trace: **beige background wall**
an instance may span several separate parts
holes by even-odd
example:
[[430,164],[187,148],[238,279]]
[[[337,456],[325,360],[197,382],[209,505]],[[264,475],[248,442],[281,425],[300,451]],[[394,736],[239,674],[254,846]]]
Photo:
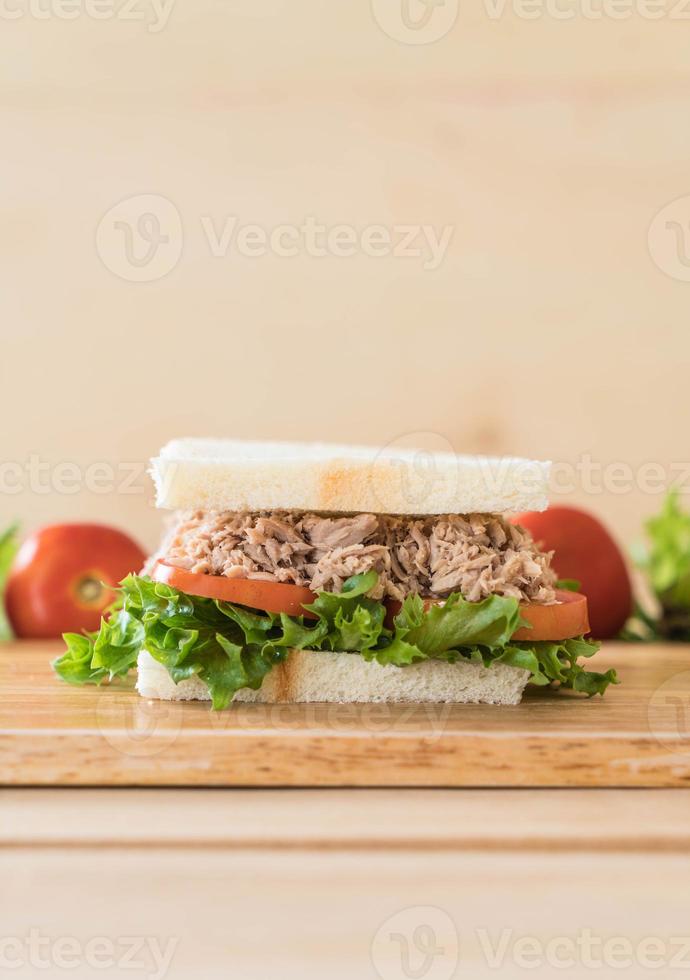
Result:
[[[18,515],[27,528],[46,520],[88,518],[119,522],[153,545],[158,525],[141,468],[167,438],[188,434],[446,444],[463,451],[514,452],[575,464],[588,454],[595,463],[660,464],[664,473],[690,457],[687,432],[690,274],[674,237],[690,217],[684,201],[654,223],[648,245],[649,226],[664,204],[690,193],[690,8],[642,6],[645,1],[559,0],[572,19],[526,19],[508,3],[502,16],[491,17],[491,0],[462,0],[454,25],[434,43],[401,44],[400,0],[320,3],[316,0],[176,0],[162,30],[148,30],[156,16],[148,0],[137,0],[145,20],[97,20],[77,4],[75,20],[57,17],[57,0],[42,0],[43,20],[29,10],[29,0],[5,0],[0,18],[2,345],[2,520]],[[236,215],[240,224],[299,226],[308,215],[326,226],[423,225],[452,228],[451,244],[437,269],[424,268],[425,257],[309,255],[213,255],[204,228]],[[136,220],[139,201],[101,221],[120,200],[154,194],[169,256],[182,249],[176,267],[150,282],[137,282],[124,253],[125,230],[112,222]],[[660,498],[639,488],[591,494],[577,475],[573,496],[606,516],[621,536],[630,537]],[[171,206],[182,227],[167,224]]]

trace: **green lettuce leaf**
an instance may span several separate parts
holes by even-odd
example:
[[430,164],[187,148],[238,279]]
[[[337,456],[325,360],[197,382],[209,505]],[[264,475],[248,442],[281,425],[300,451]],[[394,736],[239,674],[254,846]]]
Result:
[[65,634],[66,651],[53,665],[61,678],[73,684],[98,683],[126,675],[135,666],[139,651],[144,648],[166,668],[176,683],[197,674],[207,685],[215,709],[225,708],[241,688],[257,689],[272,668],[286,658],[291,648],[336,650],[397,667],[436,658],[450,663],[467,660],[487,666],[499,662],[529,670],[531,682],[541,686],[553,683],[589,694],[603,694],[609,683],[618,683],[613,670],[602,674],[585,670],[578,661],[595,653],[599,645],[583,639],[555,643],[510,641],[521,624],[518,600],[494,595],[474,604],[453,593],[442,606],[431,606],[427,612],[419,596],[409,596],[403,603],[391,630],[385,626],[386,610],[382,603],[368,596],[378,581],[375,571],[347,579],[341,593],[320,592],[308,609],[317,619],[264,613],[221,601],[192,596],[142,576],[129,575],[121,584],[120,602],[103,621],[98,632],[84,636]]
[[[164,665],[176,683],[196,674],[205,682],[210,692],[214,709],[224,709],[238,690],[245,688],[257,689],[270,669],[288,654],[287,642],[281,642],[280,617],[270,614],[258,614],[243,608],[205,598],[189,596],[165,584],[153,582],[146,577],[130,575],[121,584],[121,606],[110,618],[103,621],[98,632],[87,637],[65,634],[67,650],[54,664],[55,671],[65,680],[76,684],[109,680],[126,675],[135,666],[140,649],[145,648],[152,657]],[[85,650],[85,639],[91,654]]]
[[365,652],[375,647],[381,636],[389,632],[383,629],[386,611],[382,603],[365,596],[376,584],[378,576],[374,570],[367,573],[353,576],[344,583],[342,593],[320,592],[314,603],[304,607],[316,614],[328,629],[323,642],[328,649],[348,652]]
[[681,508],[678,490],[674,488],[668,493],[660,513],[646,522],[645,527],[648,540],[648,547],[638,548],[637,563],[645,573],[656,604],[655,611],[647,610],[637,603],[632,617],[622,634],[623,639],[636,640],[653,640],[657,639],[690,640],[690,514]]
[[660,514],[646,522],[646,528],[650,545],[647,558],[643,563],[647,569],[651,586],[657,595],[665,597],[670,605],[686,608],[690,605],[690,514],[680,509],[678,489],[672,489],[665,500]]
[[0,535],[0,641],[12,640],[13,632],[6,613],[4,602],[4,589],[10,569],[18,548],[18,527],[15,523]]

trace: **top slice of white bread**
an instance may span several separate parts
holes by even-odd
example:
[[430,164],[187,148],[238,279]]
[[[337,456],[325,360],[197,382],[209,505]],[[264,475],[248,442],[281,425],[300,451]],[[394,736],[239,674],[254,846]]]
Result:
[[465,456],[449,452],[311,443],[263,442],[204,439],[182,439],[169,442],[151,462],[151,472],[156,488],[156,503],[159,508],[245,511],[276,510],[429,515],[451,513],[542,511],[546,509],[550,463],[512,457]]

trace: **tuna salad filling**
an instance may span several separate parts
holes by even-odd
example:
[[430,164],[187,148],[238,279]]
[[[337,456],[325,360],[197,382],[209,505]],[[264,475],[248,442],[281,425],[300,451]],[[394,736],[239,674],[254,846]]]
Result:
[[526,531],[495,514],[447,515],[416,518],[369,514],[334,516],[288,511],[247,513],[196,511],[181,514],[158,558],[185,570],[235,578],[245,578],[301,585],[316,591],[340,592],[345,581],[355,574],[377,571],[378,579],[369,597],[403,600],[409,594],[442,598],[458,591],[467,600],[475,603],[494,593],[532,603],[554,603],[556,574],[550,565],[552,553],[542,553]]

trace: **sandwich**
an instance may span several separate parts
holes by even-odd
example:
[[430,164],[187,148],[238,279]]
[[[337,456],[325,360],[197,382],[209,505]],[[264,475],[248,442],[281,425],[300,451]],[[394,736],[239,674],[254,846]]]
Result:
[[587,599],[558,583],[551,559],[508,515],[547,508],[548,462],[332,445],[187,439],[170,442],[151,463],[157,506],[171,512],[162,545],[141,571],[122,580],[118,601],[93,635],[65,634],[66,652],[53,664],[59,676],[74,684],[108,682],[137,670],[137,691],[147,699],[210,700],[214,709],[224,709],[234,701],[281,702],[434,702],[518,704],[527,683],[601,695],[616,680],[613,670],[599,673],[583,666],[599,647],[588,638]]

